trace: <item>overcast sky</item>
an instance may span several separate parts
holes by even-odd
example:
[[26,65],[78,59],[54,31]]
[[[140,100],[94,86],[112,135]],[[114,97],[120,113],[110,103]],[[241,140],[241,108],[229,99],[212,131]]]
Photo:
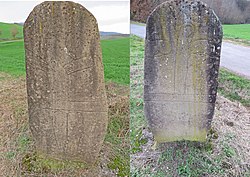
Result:
[[[81,4],[91,12],[96,18],[98,22],[99,28],[100,31],[104,31],[117,32],[122,33],[129,34],[129,28],[130,21],[129,17],[130,11],[130,5],[129,0],[118,0],[114,1],[110,0],[108,1],[100,0],[96,1],[94,0],[90,1],[73,1]],[[0,22],[12,23],[15,22],[24,22],[34,7],[44,1],[0,1]]]

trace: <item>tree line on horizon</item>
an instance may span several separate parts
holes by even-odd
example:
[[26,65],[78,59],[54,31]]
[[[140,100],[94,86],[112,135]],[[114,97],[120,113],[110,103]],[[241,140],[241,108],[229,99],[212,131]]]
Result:
[[[218,16],[220,20],[223,24],[241,24],[250,23],[250,1],[248,0],[200,0],[202,1],[212,8]],[[171,0],[132,0],[130,1],[131,9],[131,20],[132,20],[145,23],[150,13],[154,10],[156,6],[160,5],[162,3]]]
[[[15,26],[12,27],[12,29],[11,27],[9,31],[10,33],[14,40],[15,38],[16,40],[16,36],[19,32],[17,27]],[[0,38],[3,33],[1,29],[0,30]]]

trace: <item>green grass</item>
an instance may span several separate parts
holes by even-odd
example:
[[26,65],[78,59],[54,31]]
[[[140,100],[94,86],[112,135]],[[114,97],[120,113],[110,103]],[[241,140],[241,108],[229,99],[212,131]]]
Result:
[[131,45],[130,43],[131,48],[130,57],[131,71],[130,92],[130,123],[131,153],[135,153],[141,151],[141,145],[145,144],[148,141],[144,139],[142,137],[142,130],[144,126],[146,123],[143,112],[143,96],[142,98],[143,92],[143,70],[144,46],[144,40],[140,38],[133,35],[131,38]]
[[101,42],[103,57],[104,69],[105,75],[105,79],[117,82],[117,83],[126,84],[128,85],[130,82],[130,77],[129,79],[130,71],[129,65],[130,61],[129,52],[130,48],[129,39],[128,37],[126,38],[115,39],[109,40],[102,40]]
[[9,40],[13,40],[13,38],[11,34],[11,30],[14,26],[15,27],[18,29],[18,34],[16,35],[16,39],[20,39],[23,38],[23,27],[20,25],[14,24],[4,23],[0,22],[0,29],[1,33],[0,37],[0,41]]
[[232,101],[237,101],[241,103],[245,106],[249,106],[250,108],[250,80],[246,79],[235,74],[227,70],[222,68],[221,70],[220,68],[219,83],[218,92],[225,97],[226,97]]
[[21,76],[25,75],[25,70],[24,49],[24,45],[23,41],[17,41],[13,42],[0,42],[0,72],[4,72],[10,74],[14,76]]
[[[119,39],[107,40],[102,40],[101,43],[103,55],[104,70],[105,76],[105,81],[111,81],[122,84],[129,84],[129,38],[123,38]],[[24,45],[23,41],[14,41],[12,42],[0,42],[0,72],[5,72],[14,76],[25,76],[25,62],[24,49]]]
[[180,176],[189,176],[187,177],[198,176],[212,175],[218,176],[225,175],[226,173],[225,165],[227,158],[235,157],[235,154],[232,154],[232,156],[228,156],[227,153],[229,150],[225,148],[230,147],[227,141],[224,142],[225,153],[224,151],[217,156],[213,155],[211,146],[209,142],[202,144],[197,143],[193,142],[189,142],[183,141],[185,142],[178,142],[174,143],[161,154],[157,162],[158,166],[162,167],[167,164],[169,168],[168,174],[174,174]]
[[111,145],[112,147],[113,154],[111,158],[112,160],[107,164],[109,169],[116,170],[117,172],[117,176],[121,176],[124,177],[129,175],[130,170],[129,165],[130,167],[129,149],[130,151],[129,142],[129,133],[128,135],[129,127],[129,108],[128,110],[129,105],[128,100],[122,100],[119,102],[115,104],[113,108],[110,109],[109,114],[109,123],[107,133],[105,138],[105,142]]
[[62,171],[65,170],[70,170],[83,169],[88,167],[85,163],[79,162],[66,161],[62,161],[54,159],[49,159],[48,157],[44,158],[43,156],[40,156],[35,153],[31,154],[27,153],[23,159],[22,160],[23,169],[25,169],[26,173],[30,173],[34,172],[39,173],[41,174],[49,171],[53,173],[57,173]]
[[248,40],[249,42],[250,38],[250,24],[237,24],[232,25],[223,25],[223,28],[224,38],[235,39],[239,39]]

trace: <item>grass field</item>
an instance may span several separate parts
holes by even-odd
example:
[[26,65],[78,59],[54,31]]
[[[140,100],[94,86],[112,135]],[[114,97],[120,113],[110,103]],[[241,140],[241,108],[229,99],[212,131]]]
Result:
[[[143,105],[143,71],[144,49],[144,40],[133,35],[131,42],[131,79],[130,102],[130,119],[131,156],[131,172],[130,176],[135,177],[140,176],[155,177],[178,176],[196,176],[216,176],[220,177],[225,176],[246,176],[250,175],[250,170],[248,160],[249,156],[244,149],[249,146],[242,147],[245,142],[248,138],[248,130],[244,129],[248,126],[244,124],[249,121],[249,115],[244,107],[241,111],[236,107],[238,107],[237,103],[232,103],[219,95],[217,99],[215,115],[212,124],[212,128],[205,143],[198,143],[185,141],[161,144],[156,150],[151,150],[154,143],[153,136],[148,127],[147,122],[144,116]],[[229,80],[231,84],[233,82],[235,87],[239,87],[239,78],[234,82],[230,75],[221,72],[220,81]],[[240,120],[236,118],[240,113]],[[240,139],[244,136],[244,140]]]
[[220,71],[219,79],[219,83],[218,92],[225,97],[233,101],[237,101],[243,104],[244,106],[249,107],[250,107],[250,80],[246,79],[243,77],[237,75],[223,68],[221,68]]
[[129,69],[130,58],[129,54],[130,48],[130,43],[129,38],[119,38],[121,39],[103,40],[101,42],[103,56],[103,60],[105,72],[105,76],[106,80],[112,80],[119,83],[127,84],[131,83],[129,82],[130,68]]
[[236,24],[232,25],[223,25],[223,28],[224,38],[235,39],[241,39],[250,41],[250,24]]
[[[113,81],[117,83],[129,85],[129,76],[130,72],[129,67],[129,59],[130,61],[129,54],[130,46],[129,37],[122,37],[124,38],[119,38],[107,40],[101,40],[101,45],[102,49],[105,78],[106,81]],[[24,45],[23,41],[16,41],[6,42],[2,41],[4,42],[0,42],[0,58],[1,56],[0,65],[0,72],[5,72],[10,74],[14,76],[20,76],[25,75],[25,68]],[[0,22],[0,29],[3,33],[0,35],[0,39],[13,40],[9,30],[15,26],[17,27],[19,32],[17,36],[19,38],[23,38],[22,26],[13,24],[4,23]]]
[[[129,71],[130,73],[129,66],[129,38],[123,38],[119,39],[107,40],[102,40],[101,43],[103,56],[103,60],[105,76],[105,80],[128,85],[129,83]],[[5,72],[10,74],[14,76],[21,76],[25,75],[25,64],[24,49],[24,45],[23,41],[17,41],[13,42],[0,42],[0,72]]]
[[14,26],[15,27],[18,29],[18,34],[16,36],[17,39],[23,38],[23,27],[20,25],[5,23],[0,22],[0,29],[1,33],[0,37],[0,41],[12,40],[13,38],[11,34],[11,30]]
[[10,74],[14,76],[24,76],[25,74],[25,70],[24,43],[23,41],[14,41],[12,42],[0,42],[0,72],[4,72]]

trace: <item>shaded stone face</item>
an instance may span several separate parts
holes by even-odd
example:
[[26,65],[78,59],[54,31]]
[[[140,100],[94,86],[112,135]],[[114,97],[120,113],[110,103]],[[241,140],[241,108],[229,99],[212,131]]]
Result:
[[99,32],[96,20],[92,14],[81,5],[71,2],[44,2],[34,8],[24,25],[24,33],[26,60],[29,119],[30,126],[38,152],[48,155],[55,158],[81,161],[93,164],[96,160],[103,142],[106,130],[108,118],[102,59]]
[[220,59],[221,44],[222,38],[222,27],[217,17],[212,10],[202,3],[198,1],[188,1],[178,0],[163,3],[154,10],[148,18],[146,28],[144,82],[144,99],[145,103],[144,112],[157,142],[164,142],[180,140],[205,141],[207,132],[210,128],[214,111],[218,82],[217,82]]

